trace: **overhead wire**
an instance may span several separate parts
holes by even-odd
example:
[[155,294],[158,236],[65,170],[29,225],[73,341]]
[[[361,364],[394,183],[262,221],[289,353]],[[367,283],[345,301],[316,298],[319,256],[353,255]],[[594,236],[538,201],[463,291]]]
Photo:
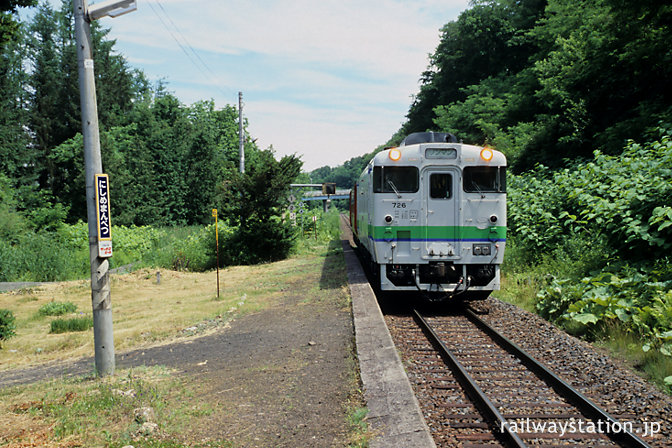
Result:
[[[214,72],[193,47],[186,38],[172,19],[163,6],[158,0],[149,0],[148,4],[163,26],[168,32],[180,48],[184,54],[188,57],[190,61],[199,71],[205,78],[210,80],[219,91],[225,96],[229,96],[230,92],[225,92],[216,82],[217,76]],[[159,12],[152,4],[152,2],[156,4],[167,20],[172,26],[175,32],[174,33]],[[182,43],[178,37],[175,33],[181,37]],[[206,70],[209,74],[205,74]]]

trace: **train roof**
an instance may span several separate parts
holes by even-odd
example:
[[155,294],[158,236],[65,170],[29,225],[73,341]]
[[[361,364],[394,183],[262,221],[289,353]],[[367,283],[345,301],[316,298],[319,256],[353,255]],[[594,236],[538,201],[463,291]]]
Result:
[[408,146],[416,144],[425,143],[457,143],[458,141],[457,137],[451,133],[431,132],[417,132],[409,135],[401,142],[400,146]]
[[[405,138],[406,144],[379,152],[373,158],[374,165],[412,165],[416,166],[435,165],[442,165],[465,166],[476,165],[507,166],[506,157],[502,152],[489,148],[491,152],[491,160],[482,159],[482,152],[485,147],[452,142],[425,142],[410,144]],[[391,158],[392,150],[399,154],[393,153]]]

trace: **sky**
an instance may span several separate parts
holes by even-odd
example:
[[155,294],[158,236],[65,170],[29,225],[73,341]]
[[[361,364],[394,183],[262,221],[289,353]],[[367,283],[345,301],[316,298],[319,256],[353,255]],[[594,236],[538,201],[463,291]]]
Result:
[[[116,39],[116,50],[125,56],[131,66],[142,70],[152,82],[162,80],[181,102],[188,105],[199,100],[213,99],[217,107],[238,103],[238,92],[243,92],[243,113],[248,122],[248,131],[259,147],[265,149],[272,145],[277,155],[298,154],[304,163],[304,172],[326,165],[337,166],[351,158],[370,152],[387,141],[400,127],[419,87],[420,75],[428,68],[428,57],[439,43],[440,28],[468,7],[468,0],[198,0],[137,0],[137,11],[113,19],[108,17],[100,19],[104,27],[110,29],[109,38]],[[57,9],[61,0],[49,0]]]

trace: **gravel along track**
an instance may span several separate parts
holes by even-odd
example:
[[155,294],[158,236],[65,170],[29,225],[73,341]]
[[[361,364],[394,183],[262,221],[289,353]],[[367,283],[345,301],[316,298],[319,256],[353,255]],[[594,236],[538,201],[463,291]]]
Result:
[[[437,313],[436,305],[427,320],[445,344],[509,423],[509,429],[527,446],[585,446],[589,447],[628,446],[615,444],[603,434],[608,431],[621,432],[624,427],[653,447],[672,446],[670,439],[672,400],[631,372],[617,366],[607,357],[595,351],[591,346],[556,329],[539,317],[492,298],[475,305],[483,311],[489,311],[480,317],[553,371],[566,382],[623,424],[623,428],[609,427],[606,421],[594,423],[529,370],[515,357],[502,349],[458,311]],[[398,348],[437,446],[452,447],[469,447],[502,446],[502,438],[493,436],[492,426],[466,394],[450,369],[416,323],[408,310],[383,303],[388,326]]]

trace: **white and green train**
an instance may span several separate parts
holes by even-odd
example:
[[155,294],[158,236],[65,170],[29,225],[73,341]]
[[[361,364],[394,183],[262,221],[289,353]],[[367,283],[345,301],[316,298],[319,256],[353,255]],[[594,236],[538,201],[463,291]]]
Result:
[[358,246],[369,263],[374,277],[382,290],[421,291],[439,297],[460,297],[468,299],[483,299],[500,287],[500,266],[503,260],[506,237],[506,158],[501,152],[488,148],[459,143],[452,134],[426,132],[409,135],[398,147],[385,150],[375,155],[363,172],[351,192],[350,207],[351,226]]

